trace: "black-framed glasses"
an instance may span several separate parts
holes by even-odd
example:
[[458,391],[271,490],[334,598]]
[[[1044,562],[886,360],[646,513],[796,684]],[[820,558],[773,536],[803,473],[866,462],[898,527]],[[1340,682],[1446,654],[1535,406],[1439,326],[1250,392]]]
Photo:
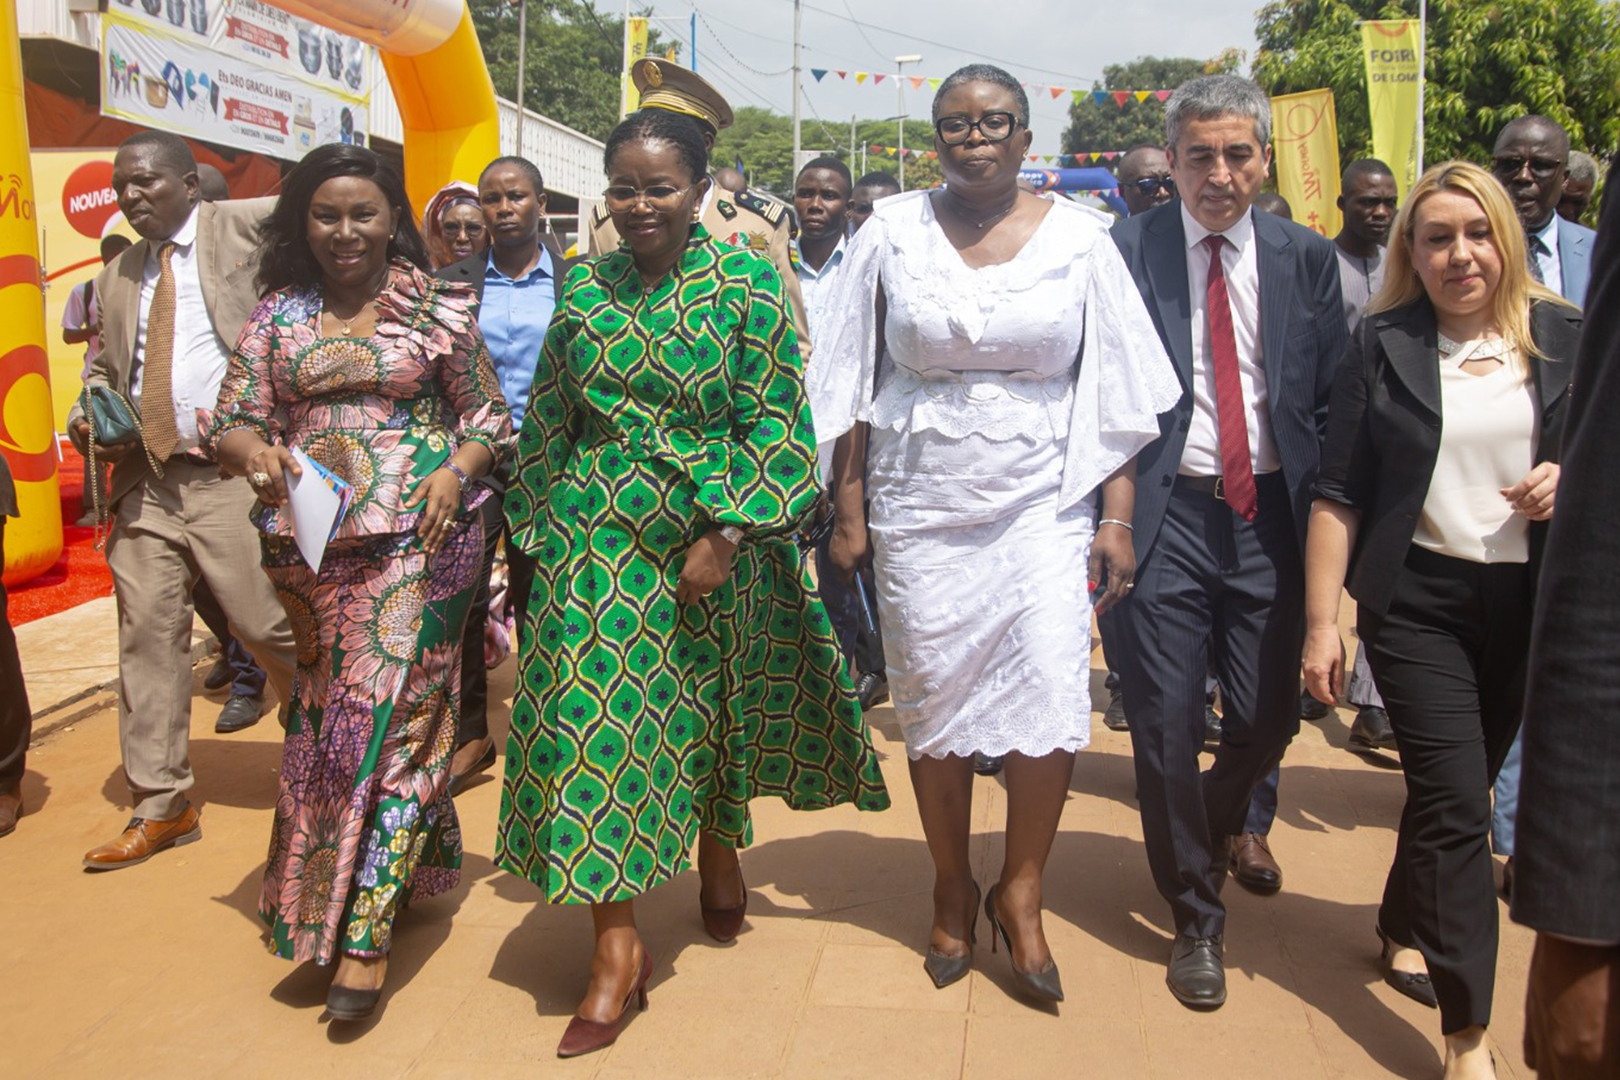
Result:
[[1176,187],[1173,178],[1167,175],[1162,177],[1144,177],[1134,181],[1133,185],[1143,196],[1152,197],[1157,195],[1162,191],[1171,196],[1176,195]]
[[460,236],[464,235],[469,239],[477,239],[485,233],[485,225],[481,222],[467,222],[445,221],[440,224],[441,231],[447,236]]
[[1528,167],[1532,178],[1539,180],[1551,179],[1564,166],[1564,162],[1549,158],[1528,156],[1504,156],[1493,159],[1493,172],[1500,179],[1511,180],[1517,177]]
[[977,129],[987,142],[1000,142],[1010,137],[1017,128],[1019,121],[1014,113],[997,111],[986,113],[977,120],[973,120],[964,115],[953,115],[942,117],[935,121],[934,127],[939,140],[946,145],[959,145],[967,141],[973,130]]
[[652,185],[640,190],[628,185],[614,185],[603,190],[603,198],[609,210],[621,212],[632,209],[644,200],[651,208],[665,210],[674,208],[685,194],[691,190],[692,185],[682,188],[677,188],[671,185]]

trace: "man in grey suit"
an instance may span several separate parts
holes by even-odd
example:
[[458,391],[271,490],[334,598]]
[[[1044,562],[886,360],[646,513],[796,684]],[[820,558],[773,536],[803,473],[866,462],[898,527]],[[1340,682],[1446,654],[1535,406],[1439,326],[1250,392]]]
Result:
[[[124,216],[143,239],[104,269],[95,282],[103,319],[101,350],[91,361],[86,383],[106,386],[130,399],[142,423],[143,441],[97,451],[113,464],[108,497],[113,516],[106,550],[119,608],[120,744],[134,815],[117,838],[86,853],[85,868],[106,871],[139,864],[164,849],[200,839],[200,813],[186,796],[194,781],[188,755],[191,695],[190,633],[193,620],[192,588],[205,579],[237,635],[268,671],[282,703],[290,701],[295,647],[287,618],[261,566],[257,533],[247,517],[255,498],[245,479],[227,478],[199,450],[199,411],[212,412],[230,351],[258,298],[254,285],[256,225],[270,207],[270,200],[201,203],[196,162],[184,141],[165,132],[143,131],[124,141],[114,160],[113,184]],[[69,433],[83,454],[91,431],[77,405],[69,417]]]
[[[1268,96],[1248,79],[1220,74],[1191,80],[1177,89],[1166,109],[1167,148],[1180,200],[1116,224],[1114,236],[1185,386],[1180,402],[1160,418],[1161,436],[1139,454],[1133,536],[1138,568],[1132,593],[1109,617],[1104,633],[1116,635],[1149,864],[1158,888],[1170,905],[1175,932],[1166,981],[1175,997],[1190,1008],[1216,1008],[1227,998],[1222,947],[1226,913],[1221,897],[1233,836],[1242,832],[1251,796],[1297,732],[1299,664],[1304,625],[1303,543],[1333,375],[1347,338],[1334,245],[1315,233],[1251,206],[1269,172],[1271,112]],[[1201,776],[1206,673],[1212,665],[1225,694],[1224,732],[1209,771]]]
[[[1518,822],[1522,866],[1512,908],[1513,919],[1538,931],[1528,979],[1525,1058],[1544,1080],[1607,1080],[1620,1075],[1620,651],[1620,604],[1620,460],[1611,430],[1620,406],[1620,198],[1609,197],[1596,239],[1592,290],[1572,383],[1582,389],[1570,402],[1555,511],[1549,531],[1533,624],[1523,732],[1522,800]],[[1610,167],[1608,191],[1620,182],[1620,166]]]
[[[1560,216],[1557,211],[1568,173],[1569,137],[1562,127],[1545,116],[1530,115],[1510,121],[1500,132],[1494,147],[1492,172],[1509,191],[1526,234],[1532,273],[1540,281],[1572,303],[1583,307],[1590,278],[1594,231]],[[1493,850],[1507,859],[1503,872],[1503,893],[1511,898],[1514,878],[1515,830],[1521,768],[1522,734],[1513,744],[1495,782],[1492,833]]]

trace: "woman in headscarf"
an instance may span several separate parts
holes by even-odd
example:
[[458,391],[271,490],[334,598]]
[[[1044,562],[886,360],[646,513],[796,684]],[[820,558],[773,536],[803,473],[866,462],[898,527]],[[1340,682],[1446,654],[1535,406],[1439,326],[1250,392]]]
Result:
[[436,193],[430,200],[423,216],[422,233],[433,270],[437,271],[487,249],[490,243],[490,238],[479,200],[477,187],[461,181],[452,181]]

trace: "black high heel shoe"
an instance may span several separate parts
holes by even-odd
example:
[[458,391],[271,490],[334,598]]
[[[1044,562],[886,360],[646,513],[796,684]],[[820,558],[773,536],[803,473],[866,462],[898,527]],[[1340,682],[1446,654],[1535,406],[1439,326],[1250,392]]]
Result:
[[997,951],[997,938],[1006,946],[1009,963],[1017,987],[1030,996],[1040,1000],[1056,1003],[1064,1000],[1059,971],[1054,959],[1050,959],[1045,967],[1039,972],[1027,972],[1018,968],[1013,958],[1013,951],[1010,940],[996,913],[994,900],[999,883],[990,888],[984,899],[984,909],[991,928],[992,953]]
[[930,945],[925,954],[924,967],[937,989],[943,989],[961,979],[971,970],[973,946],[976,942],[976,926],[978,907],[982,895],[979,885],[974,881],[975,899],[970,911],[968,930],[969,951],[959,956],[950,956],[939,952]]
[[1431,1008],[1438,1008],[1438,1001],[1429,974],[1396,971],[1392,966],[1392,956],[1396,946],[1382,929],[1375,923],[1375,931],[1382,944],[1380,963],[1384,981],[1403,995]]

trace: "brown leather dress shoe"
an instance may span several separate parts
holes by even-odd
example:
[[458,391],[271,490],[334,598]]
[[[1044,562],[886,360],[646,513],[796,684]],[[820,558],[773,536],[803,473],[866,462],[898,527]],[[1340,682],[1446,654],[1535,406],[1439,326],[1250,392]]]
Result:
[[18,820],[22,815],[23,811],[20,785],[6,790],[0,790],[0,836],[4,836],[14,831]]
[[120,837],[87,853],[82,861],[85,868],[99,871],[120,869],[140,864],[165,849],[190,843],[201,838],[200,813],[196,807],[188,806],[178,817],[167,820],[132,818]]
[[1257,833],[1245,833],[1233,837],[1231,843],[1231,874],[1244,886],[1252,891],[1264,894],[1274,893],[1281,888],[1283,872],[1270,851],[1267,837]]

